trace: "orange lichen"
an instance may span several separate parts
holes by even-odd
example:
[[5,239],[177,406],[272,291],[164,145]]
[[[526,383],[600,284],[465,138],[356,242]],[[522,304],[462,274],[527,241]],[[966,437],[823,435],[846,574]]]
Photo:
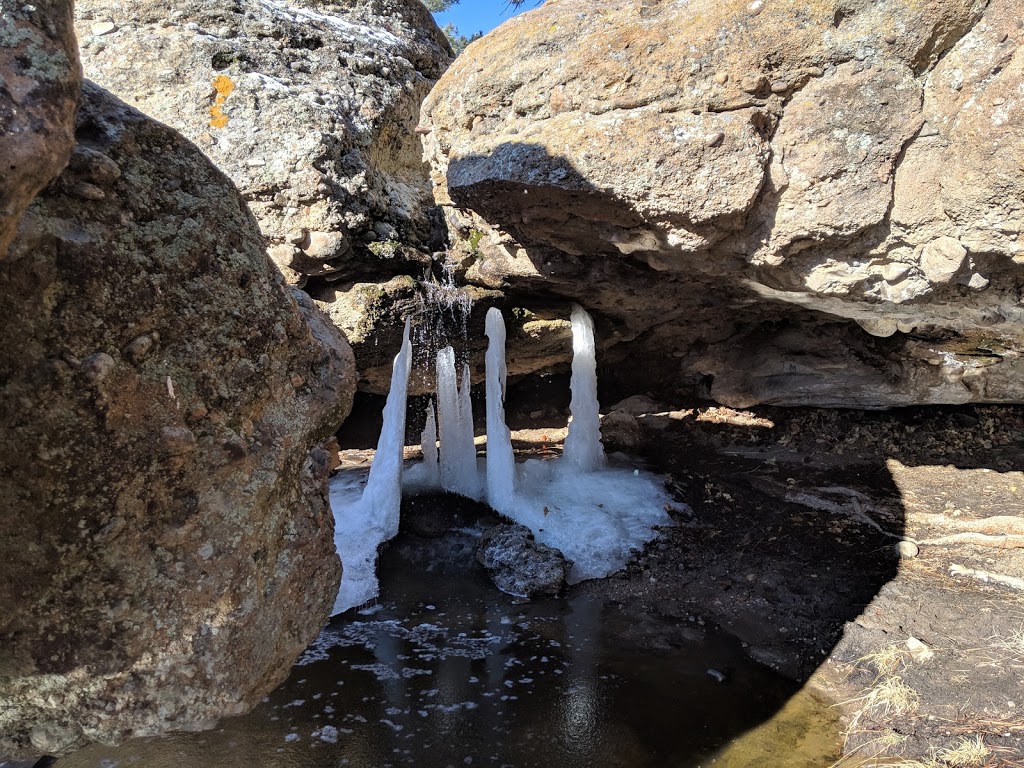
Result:
[[227,75],[218,75],[213,80],[213,87],[216,93],[215,101],[209,111],[212,118],[209,125],[214,128],[224,128],[228,123],[228,116],[223,112],[223,107],[228,97],[235,88],[234,82]]

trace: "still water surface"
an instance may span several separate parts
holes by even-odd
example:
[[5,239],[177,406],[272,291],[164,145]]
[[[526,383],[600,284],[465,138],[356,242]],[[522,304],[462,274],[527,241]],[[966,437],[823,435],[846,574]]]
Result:
[[137,740],[117,748],[93,747],[57,761],[58,768],[284,768],[484,766],[559,768],[625,768],[711,766],[718,768],[824,768],[839,756],[838,725],[827,704],[749,659],[733,637],[706,632],[680,634],[680,642],[643,644],[629,611],[594,588],[574,590],[567,598],[524,602],[495,591],[474,561],[475,534],[466,530],[429,540],[404,532],[381,556],[381,603],[366,610],[335,618],[296,665],[289,679],[247,716],[225,720],[215,731]]

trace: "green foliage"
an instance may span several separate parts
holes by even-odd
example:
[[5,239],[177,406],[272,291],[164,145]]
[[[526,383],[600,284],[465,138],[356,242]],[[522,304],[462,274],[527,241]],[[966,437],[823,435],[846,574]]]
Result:
[[470,234],[468,240],[468,241],[472,255],[477,255],[479,248],[479,244],[483,236],[483,232],[473,229]]
[[469,44],[482,36],[483,32],[478,32],[469,37],[461,34],[454,24],[448,22],[442,29],[448,40],[456,56],[458,56]]
[[[442,29],[448,40],[455,54],[459,55],[470,43],[483,36],[483,32],[478,32],[468,37],[462,34],[454,24],[448,23]],[[460,0],[422,0],[424,6],[431,12],[436,14],[446,11],[453,5],[458,4]],[[502,0],[507,7],[516,8],[523,4],[526,0]],[[473,0],[477,3],[481,0]]]

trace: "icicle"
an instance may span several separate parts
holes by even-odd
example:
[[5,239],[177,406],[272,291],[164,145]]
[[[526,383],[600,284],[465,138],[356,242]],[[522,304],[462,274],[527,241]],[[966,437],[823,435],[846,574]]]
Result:
[[386,541],[397,534],[402,491],[401,486],[405,432],[407,391],[411,362],[410,322],[407,318],[401,350],[394,360],[390,388],[383,415],[383,426],[363,496],[372,506],[372,520],[381,522]]
[[424,479],[427,484],[434,486],[439,485],[439,457],[437,443],[437,432],[433,399],[428,400],[425,428],[421,434],[421,447],[423,455]]
[[511,508],[514,500],[514,488],[515,468],[510,432],[505,421],[504,403],[506,388],[507,368],[505,358],[506,329],[501,312],[498,308],[490,308],[486,317],[486,332],[489,342],[486,358],[486,405],[487,411],[486,486],[487,501],[494,509],[504,512]]
[[571,416],[563,454],[565,459],[582,471],[595,471],[605,463],[604,449],[601,441],[599,407],[597,396],[596,354],[593,323],[589,314],[578,305],[573,304],[571,316],[573,343],[573,355],[571,379]]
[[441,484],[444,489],[473,498],[479,498],[481,492],[475,447],[473,443],[473,424],[471,406],[469,401],[468,368],[463,371],[463,390],[461,394],[457,385],[454,350],[449,346],[439,352],[437,358],[437,386],[440,445],[440,470]]
[[408,380],[411,367],[412,347],[410,340],[410,324],[407,319],[401,348],[394,360],[390,388],[383,415],[383,425],[376,452],[365,487],[357,501],[352,502],[345,488],[331,494],[331,501],[335,516],[335,544],[343,564],[343,577],[332,615],[369,601],[379,593],[379,587],[375,571],[378,545],[397,535],[402,493],[402,477]]

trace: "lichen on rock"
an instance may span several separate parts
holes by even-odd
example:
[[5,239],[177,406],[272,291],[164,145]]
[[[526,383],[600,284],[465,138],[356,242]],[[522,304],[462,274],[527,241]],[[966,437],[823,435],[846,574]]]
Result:
[[82,76],[78,60],[70,0],[41,0],[32,4],[7,2],[0,5],[0,163],[0,260],[4,257],[22,213],[37,193],[58,174],[67,162],[74,142],[73,129],[76,100]]
[[69,168],[29,207],[0,272],[0,634],[0,754],[13,757],[63,752],[88,742],[207,727],[222,716],[247,710],[277,684],[328,616],[340,577],[325,486],[329,457],[315,447],[341,423],[350,406],[355,384],[354,362],[346,342],[307,299],[301,307],[267,260],[258,226],[231,183],[192,143],[88,83],[77,118],[78,142]]

